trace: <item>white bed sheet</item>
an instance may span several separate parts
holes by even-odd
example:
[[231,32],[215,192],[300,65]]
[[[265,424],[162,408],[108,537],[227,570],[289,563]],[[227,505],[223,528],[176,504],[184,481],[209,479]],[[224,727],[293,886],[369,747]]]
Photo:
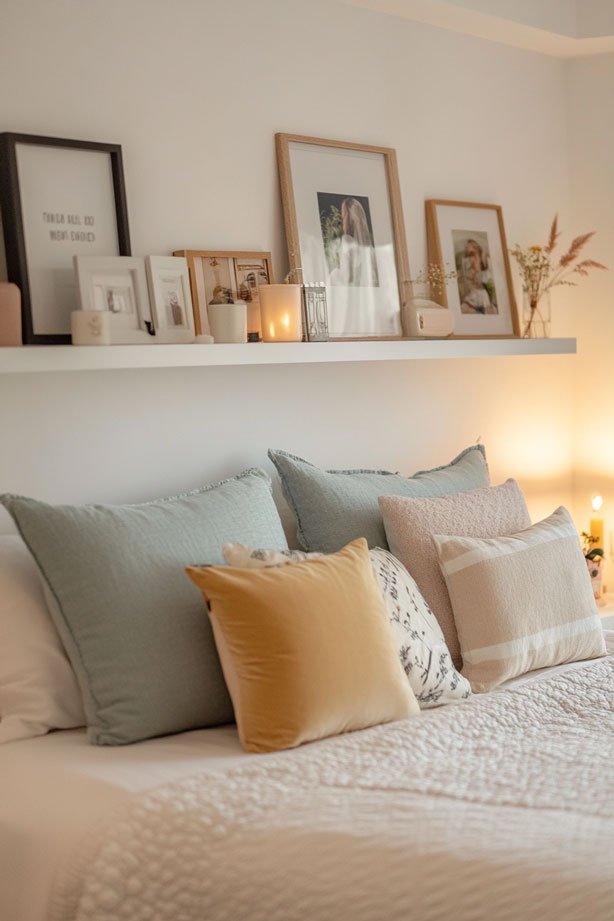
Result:
[[[268,755],[250,755],[242,751],[234,725],[179,734],[121,747],[101,747],[88,745],[84,730],[64,731],[0,746],[0,921],[48,921],[48,906],[58,872],[88,832],[133,794],[185,778],[201,770],[224,771],[251,760],[263,761]],[[506,683],[507,687],[525,684],[545,674],[585,667],[588,663],[572,663],[538,671]],[[614,655],[614,631],[606,632],[607,649]]]
[[47,909],[57,872],[84,835],[111,811],[116,809],[135,792],[140,792],[186,777],[200,769],[223,770],[257,756],[242,752],[234,725],[190,732],[120,747],[89,746],[84,730],[61,731],[33,739],[0,745],[0,921],[48,921]]

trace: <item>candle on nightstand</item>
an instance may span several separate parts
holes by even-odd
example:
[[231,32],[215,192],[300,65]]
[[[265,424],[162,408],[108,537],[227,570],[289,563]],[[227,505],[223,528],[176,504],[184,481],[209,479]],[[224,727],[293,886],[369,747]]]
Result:
[[593,515],[590,520],[589,529],[589,533],[595,540],[591,547],[594,549],[598,548],[604,550],[604,519],[596,514],[601,510],[603,503],[603,498],[599,495],[595,495],[592,500],[592,505]]

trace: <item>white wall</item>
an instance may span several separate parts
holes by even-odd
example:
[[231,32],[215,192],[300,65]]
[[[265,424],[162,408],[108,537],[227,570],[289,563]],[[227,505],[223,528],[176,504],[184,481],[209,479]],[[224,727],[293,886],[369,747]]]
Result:
[[[278,275],[286,269],[272,134],[280,130],[388,145],[397,148],[410,255],[414,267],[425,260],[423,200],[430,196],[502,203],[510,242],[541,236],[554,210],[568,210],[567,118],[564,64],[557,60],[323,0],[223,0],[87,0],[22,0],[3,9],[0,33],[0,86],[12,88],[0,97],[0,129],[122,143],[134,254],[165,253],[180,247],[272,249]],[[188,487],[262,461],[268,445],[288,448],[324,465],[385,465],[405,471],[444,462],[480,435],[486,444],[495,481],[514,474],[528,488],[536,514],[570,497],[573,358],[555,357],[368,365],[143,371],[9,377],[0,375],[0,488],[55,501],[125,501]],[[570,310],[562,304],[557,312],[554,333],[574,334]]]
[[[602,493],[606,500],[604,515],[614,528],[614,378],[612,370],[614,338],[614,127],[611,117],[611,103],[614,92],[614,54],[574,61],[569,70],[570,125],[574,126],[570,134],[572,188],[576,233],[592,230],[598,232],[585,253],[609,266],[611,271],[593,273],[578,289],[577,327],[579,346],[576,376],[575,461],[575,484],[578,520],[588,520],[591,494]],[[610,534],[610,549],[614,548]]]

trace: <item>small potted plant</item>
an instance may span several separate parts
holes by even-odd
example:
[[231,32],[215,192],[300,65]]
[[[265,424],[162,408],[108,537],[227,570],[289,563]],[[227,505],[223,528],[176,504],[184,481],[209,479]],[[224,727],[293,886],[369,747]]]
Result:
[[583,544],[583,550],[589,573],[591,580],[594,596],[597,600],[601,597],[603,590],[603,567],[605,555],[603,549],[595,546],[599,539],[585,532],[581,532],[581,536]]
[[210,330],[216,343],[242,343],[247,342],[247,304],[242,300],[236,300],[231,289],[218,283],[214,289],[207,308]]

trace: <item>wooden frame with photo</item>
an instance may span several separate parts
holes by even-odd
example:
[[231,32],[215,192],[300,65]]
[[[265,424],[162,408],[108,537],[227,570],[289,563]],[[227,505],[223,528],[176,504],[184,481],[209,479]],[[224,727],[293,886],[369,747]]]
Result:
[[409,277],[408,256],[395,149],[298,135],[280,133],[276,135],[276,146],[291,277],[298,282],[326,286],[330,339],[402,339],[401,310]]
[[258,287],[262,283],[274,284],[271,252],[190,250],[175,250],[173,256],[184,257],[187,261],[191,287],[195,329],[197,335],[210,333],[207,305],[215,298],[220,298],[216,302],[244,300],[247,304],[248,333],[261,335],[261,329]]
[[120,145],[3,132],[0,136],[0,209],[3,224],[8,279],[21,289],[23,340],[25,344],[54,344],[70,342],[70,314],[78,305],[73,269],[73,256],[130,256],[130,241],[121,149]]
[[514,292],[501,205],[432,199],[425,202],[429,261],[439,265],[453,267],[457,276],[447,281],[443,296],[444,306],[452,311],[454,322],[454,338],[480,337],[499,338],[520,337],[520,325]]
[[111,311],[111,344],[155,344],[144,261],[138,257],[102,257],[74,256],[74,266],[82,311]]
[[180,256],[146,256],[145,263],[150,300],[151,313],[157,343],[189,343],[194,341],[195,335],[194,317],[187,260]]

